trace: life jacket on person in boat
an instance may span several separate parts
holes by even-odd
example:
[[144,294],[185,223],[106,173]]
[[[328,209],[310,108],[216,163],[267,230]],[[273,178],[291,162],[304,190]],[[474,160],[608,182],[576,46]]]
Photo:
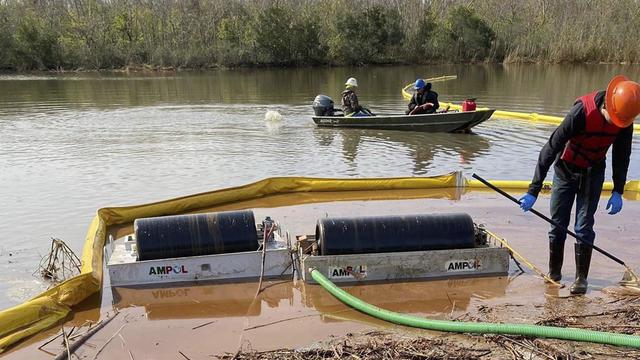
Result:
[[561,156],[562,160],[582,168],[589,168],[603,160],[605,157],[608,149],[615,140],[621,128],[607,122],[595,103],[596,92],[578,98],[574,104],[581,100],[585,114],[585,127],[584,132],[571,138],[566,145],[564,151]]

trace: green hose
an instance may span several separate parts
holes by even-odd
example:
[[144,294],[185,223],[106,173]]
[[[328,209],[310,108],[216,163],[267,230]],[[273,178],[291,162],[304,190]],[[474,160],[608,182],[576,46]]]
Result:
[[640,348],[640,336],[604,332],[588,330],[521,324],[509,324],[436,320],[416,317],[385,310],[367,303],[347,293],[338,287],[317,270],[312,268],[311,277],[334,296],[346,304],[362,312],[377,318],[397,324],[425,329],[441,331],[484,334],[486,333],[520,335],[534,337],[540,337],[589,342]]

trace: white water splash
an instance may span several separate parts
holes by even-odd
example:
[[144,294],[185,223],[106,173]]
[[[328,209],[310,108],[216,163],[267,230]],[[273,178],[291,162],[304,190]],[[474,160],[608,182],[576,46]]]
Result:
[[265,121],[270,122],[278,122],[282,120],[282,116],[279,112],[272,110],[268,110],[265,114]]

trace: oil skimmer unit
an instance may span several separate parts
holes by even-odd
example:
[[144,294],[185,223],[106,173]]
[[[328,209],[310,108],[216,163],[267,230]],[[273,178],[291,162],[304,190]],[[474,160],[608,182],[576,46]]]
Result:
[[[268,217],[257,225],[251,210],[135,219],[134,233],[107,245],[109,259],[107,265],[112,286],[121,286],[202,280],[247,280],[261,277],[290,277],[294,274],[308,283],[314,283],[308,271],[315,268],[335,282],[359,282],[506,275],[509,267],[509,250],[491,243],[481,226],[475,225],[468,214],[453,214],[322,218],[317,221],[315,235],[298,235],[292,242],[287,232],[285,237],[277,222]],[[264,269],[262,247],[265,242]]]

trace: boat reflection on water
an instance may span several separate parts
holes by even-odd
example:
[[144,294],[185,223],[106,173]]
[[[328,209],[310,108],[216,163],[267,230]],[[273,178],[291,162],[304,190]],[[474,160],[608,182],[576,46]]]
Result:
[[[257,282],[229,283],[193,283],[159,287],[112,287],[113,307],[120,312],[127,325],[125,335],[128,343],[136,344],[146,355],[161,358],[175,348],[190,349],[190,355],[204,358],[213,354],[234,353],[240,348],[249,351],[273,350],[279,348],[296,348],[309,345],[319,340],[373,329],[390,328],[396,325],[369,316],[343,304],[320,286],[285,280],[263,282],[263,290],[256,298]],[[372,304],[388,310],[424,317],[444,319],[460,316],[460,312],[475,313],[474,299],[478,300],[477,304],[490,304],[493,298],[504,297],[508,283],[508,277],[497,277],[420,282],[384,283],[343,287],[346,291]],[[212,340],[202,342],[202,336]],[[128,356],[123,352],[119,358]]]
[[[320,286],[288,281],[274,281],[268,283],[256,299],[257,282],[251,282],[214,284],[210,283],[156,287],[146,286],[112,288],[114,307],[119,310],[130,307],[144,307],[148,320],[242,317],[263,317],[273,319],[273,309],[278,309],[279,317],[285,318],[293,316],[303,310],[314,310],[324,322],[336,321],[336,315],[343,320],[361,321],[369,316],[351,310]],[[466,311],[473,299],[486,300],[504,296],[508,282],[508,277],[475,278],[367,284],[342,287],[345,291],[367,302],[387,310],[403,313],[430,315],[449,314],[455,311]],[[304,311],[305,315],[315,312]]]
[[269,307],[274,308],[281,305],[281,300],[293,301],[293,293],[294,289],[287,280],[284,285],[279,282],[265,290],[254,300],[257,290],[258,282],[222,283],[195,283],[167,285],[161,287],[151,286],[119,287],[112,287],[113,300],[115,309],[121,309],[133,306],[144,307],[149,320],[202,318],[236,317],[243,316],[260,316],[263,304]]
[[[354,296],[366,302],[386,310],[426,317],[442,318],[444,316],[448,317],[452,312],[461,312],[470,311],[469,306],[473,299],[482,300],[488,300],[505,296],[509,277],[496,277],[438,280],[434,281],[382,283],[363,286],[343,286],[342,289]],[[374,324],[379,322],[374,319],[358,312],[348,313],[343,313],[344,305],[335,298],[327,296],[326,290],[319,286],[307,285],[304,289],[304,300],[306,306],[315,308],[318,312],[322,314],[325,321],[348,320],[361,322],[374,320]]]
[[470,164],[477,158],[487,154],[491,145],[490,141],[480,134],[434,133],[427,133],[385,130],[314,128],[313,133],[319,145],[326,147],[332,146],[336,138],[340,138],[343,156],[345,160],[354,163],[359,153],[359,148],[375,147],[362,153],[370,154],[374,153],[380,159],[398,160],[398,155],[405,155],[413,162],[413,175],[423,175],[428,173],[434,162],[439,159],[450,162],[453,158],[456,163],[464,165]]

